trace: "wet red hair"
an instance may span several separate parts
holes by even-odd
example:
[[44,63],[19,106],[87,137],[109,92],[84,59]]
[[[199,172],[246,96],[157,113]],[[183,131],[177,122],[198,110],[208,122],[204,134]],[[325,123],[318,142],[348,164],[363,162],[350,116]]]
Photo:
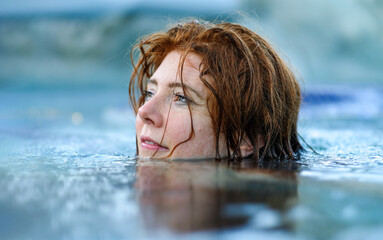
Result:
[[[129,93],[132,106],[137,115],[138,108],[145,102],[142,96],[145,89],[146,79],[150,78],[159,66],[167,54],[175,50],[181,53],[184,61],[187,54],[191,52],[203,57],[200,67],[200,78],[210,93],[207,102],[216,136],[216,157],[221,158],[222,153],[219,152],[219,135],[224,135],[228,152],[224,154],[231,159],[242,158],[240,148],[244,140],[252,147],[253,153],[251,157],[257,160],[268,158],[277,159],[293,159],[297,158],[302,147],[299,142],[297,130],[297,123],[301,97],[300,87],[292,72],[269,44],[261,37],[249,29],[238,24],[228,23],[222,23],[216,24],[204,22],[190,21],[173,27],[166,32],[155,33],[141,39],[132,49],[131,58],[134,67],[129,87]],[[138,52],[138,60],[133,62]],[[189,139],[193,137],[193,127]],[[180,67],[184,66],[182,61]]]

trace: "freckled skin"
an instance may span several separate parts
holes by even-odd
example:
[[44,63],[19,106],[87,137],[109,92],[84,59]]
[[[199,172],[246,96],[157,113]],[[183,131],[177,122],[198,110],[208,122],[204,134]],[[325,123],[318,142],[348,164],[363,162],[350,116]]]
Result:
[[[191,119],[188,107],[183,98],[179,98],[174,94],[183,95],[182,87],[170,85],[176,83],[181,83],[178,69],[180,58],[180,54],[174,50],[168,54],[151,78],[155,80],[155,84],[149,82],[146,90],[150,91],[150,95],[139,109],[136,118],[136,129],[138,149],[139,156],[161,158],[165,157],[174,158],[204,158],[215,157],[215,136],[211,120],[206,103],[207,94],[207,90],[199,78],[200,74],[198,70],[201,60],[198,55],[191,53],[187,56],[183,70],[183,83],[189,86],[197,92],[200,96],[199,98],[193,91],[188,91],[188,97],[193,101],[190,104],[195,134],[190,140],[176,147],[176,145],[188,139],[191,131]],[[153,149],[140,139],[143,137],[149,138],[159,144],[163,147]],[[223,141],[220,141],[220,149],[223,154],[225,150],[223,145]],[[169,155],[174,148],[174,150],[171,156]]]

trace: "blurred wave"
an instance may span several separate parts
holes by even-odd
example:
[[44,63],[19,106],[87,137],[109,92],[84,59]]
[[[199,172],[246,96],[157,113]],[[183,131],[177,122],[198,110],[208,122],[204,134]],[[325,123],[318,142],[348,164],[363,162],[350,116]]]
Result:
[[[317,1],[291,0],[287,2],[259,0],[236,0],[222,2],[217,0],[206,2],[201,0],[179,2],[168,0],[159,2],[154,0],[132,1],[115,0],[111,1],[102,0],[92,1],[88,0],[78,1],[47,1],[41,0],[32,2],[17,0],[13,1],[0,1],[0,87],[37,88],[89,87],[94,88],[105,87],[118,88],[127,86],[129,77],[130,64],[126,54],[138,37],[151,32],[161,30],[174,19],[190,16],[194,16],[209,20],[224,19],[243,23],[266,37],[289,62],[306,83],[356,83],[381,85],[383,77],[383,31],[381,27],[383,22],[383,3],[379,1],[342,0],[335,2],[329,0]],[[238,10],[249,14],[249,19],[234,13]]]
[[256,10],[258,6],[262,24],[271,39],[288,57],[294,66],[301,74],[306,81],[319,83],[324,82],[330,83],[335,82],[348,83],[352,82],[365,83],[383,83],[383,71],[382,67],[383,61],[383,15],[383,2],[374,0],[368,1],[348,0],[332,1],[328,0],[318,1],[295,0],[289,1],[254,1],[248,0]]

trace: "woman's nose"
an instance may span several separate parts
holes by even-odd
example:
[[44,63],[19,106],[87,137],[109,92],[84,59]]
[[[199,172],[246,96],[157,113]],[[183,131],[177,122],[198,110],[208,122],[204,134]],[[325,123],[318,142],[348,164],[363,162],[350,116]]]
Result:
[[163,117],[161,113],[161,104],[158,103],[158,99],[152,98],[141,106],[138,111],[138,114],[142,121],[146,124],[152,125],[156,127],[162,127]]

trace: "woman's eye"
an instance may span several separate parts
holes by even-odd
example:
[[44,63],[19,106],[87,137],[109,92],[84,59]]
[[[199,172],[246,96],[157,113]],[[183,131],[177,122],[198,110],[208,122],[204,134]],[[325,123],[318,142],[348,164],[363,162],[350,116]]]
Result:
[[143,93],[143,95],[145,102],[149,100],[153,97],[154,93],[153,92],[144,90]]
[[191,100],[183,95],[184,94],[178,93],[173,94],[175,95],[175,102],[185,103],[185,104],[189,102],[191,102]]

